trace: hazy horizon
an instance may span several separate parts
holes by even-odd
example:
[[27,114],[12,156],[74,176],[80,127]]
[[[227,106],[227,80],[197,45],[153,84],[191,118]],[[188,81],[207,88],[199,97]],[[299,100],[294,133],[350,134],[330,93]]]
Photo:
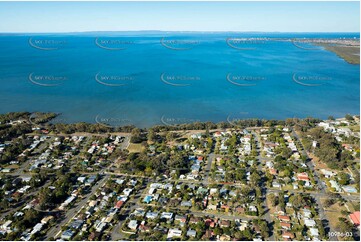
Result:
[[0,2],[0,33],[63,33],[104,31],[108,32],[133,31],[178,31],[183,32],[187,31],[208,32],[277,32],[302,33],[306,32],[319,33],[359,32],[360,26],[360,3],[356,2]]
[[91,31],[79,31],[57,32],[0,32],[0,34],[73,34],[80,33],[78,34],[87,33],[99,33],[97,32],[105,33],[109,32],[110,33],[115,33],[120,32],[118,33],[135,32],[162,32],[168,33],[166,32],[175,33],[276,33],[274,34],[281,33],[313,33],[311,34],[319,33],[323,34],[332,33],[343,33],[350,34],[354,33],[356,34],[360,34],[360,31],[336,31],[332,32],[324,31],[326,32],[320,31],[291,31],[293,32],[287,31],[209,31],[211,30],[207,31],[198,30],[194,31],[186,30],[113,30],[115,31],[109,30],[95,30]]

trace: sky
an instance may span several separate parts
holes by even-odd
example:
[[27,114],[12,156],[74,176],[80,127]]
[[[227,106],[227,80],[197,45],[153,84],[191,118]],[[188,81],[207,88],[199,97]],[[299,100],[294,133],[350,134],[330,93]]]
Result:
[[283,32],[359,32],[360,26],[360,2],[354,2],[0,2],[0,33],[42,33],[65,32],[110,31],[161,30],[166,31],[240,31]]

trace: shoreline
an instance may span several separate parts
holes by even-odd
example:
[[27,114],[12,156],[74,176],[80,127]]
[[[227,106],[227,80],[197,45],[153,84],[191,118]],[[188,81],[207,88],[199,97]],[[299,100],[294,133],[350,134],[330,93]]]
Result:
[[360,46],[331,46],[328,44],[317,44],[325,48],[326,50],[334,53],[339,57],[344,60],[348,63],[354,65],[360,65]]
[[[38,127],[40,129],[51,127],[63,126],[68,127],[74,126],[75,132],[86,132],[75,128],[79,125],[87,127],[99,127],[103,129],[107,132],[111,131],[113,132],[128,133],[131,129],[135,128],[143,130],[155,129],[162,130],[160,129],[175,130],[199,130],[207,128],[211,129],[228,128],[260,127],[266,123],[269,123],[273,125],[283,125],[288,122],[311,121],[319,121],[332,120],[330,118],[325,119],[314,117],[306,117],[304,118],[292,117],[281,119],[248,118],[232,121],[226,120],[217,122],[207,121],[202,121],[174,124],[158,124],[142,127],[133,124],[113,126],[105,123],[96,122],[92,123],[88,122],[64,122],[52,123],[52,120],[56,120],[62,114],[47,112],[10,112],[6,113],[0,113],[0,125],[6,125],[27,124]],[[356,119],[360,119],[360,114],[346,114],[342,117],[333,117],[331,114],[332,119],[338,121],[345,120],[345,116],[349,115]],[[18,118],[15,121],[8,118],[8,116],[13,116]],[[5,122],[1,121],[5,118]]]

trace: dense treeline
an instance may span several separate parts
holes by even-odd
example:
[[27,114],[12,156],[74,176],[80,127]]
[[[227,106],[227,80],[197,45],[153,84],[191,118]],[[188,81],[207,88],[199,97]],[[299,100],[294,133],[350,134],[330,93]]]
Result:
[[73,173],[67,172],[62,171],[64,170],[59,170],[56,174],[56,176],[51,178],[52,182],[52,186],[56,187],[56,189],[49,189],[49,187],[45,187],[41,188],[38,197],[39,201],[40,209],[45,210],[50,209],[54,209],[59,205],[59,201],[64,201],[74,189],[73,186],[76,182],[76,180],[77,176]]
[[182,174],[188,172],[190,168],[190,164],[187,158],[188,157],[186,152],[180,151],[176,153],[172,153],[169,148],[163,147],[164,151],[157,156],[148,156],[146,152],[138,153],[130,153],[127,158],[128,162],[122,163],[120,168],[134,174],[140,174],[151,175],[155,173],[159,175],[170,170],[176,170],[177,174]]
[[44,124],[52,120],[58,116],[60,114],[52,113],[43,113],[35,112],[37,113],[32,113],[29,117],[29,121],[34,124]]
[[[104,123],[89,123],[83,122],[70,124],[64,123],[52,123],[50,122],[61,114],[49,113],[42,113],[38,112],[34,113],[24,112],[18,113],[0,114],[0,131],[9,126],[8,123],[13,120],[24,120],[30,122],[30,124],[37,124],[43,128],[48,129],[57,133],[65,133],[67,134],[77,132],[101,133],[108,132],[131,132],[135,127],[134,125],[120,126],[114,127]],[[217,123],[209,122],[199,122],[180,124],[171,126],[167,125],[156,125],[151,128],[155,132],[167,131],[188,130],[222,129],[229,128],[236,128],[259,127],[265,126],[268,127],[273,127],[279,125],[290,125],[292,126],[297,125],[301,127],[314,127],[315,123],[320,121],[319,119],[309,118],[302,119],[294,118],[293,119],[279,120],[252,119],[236,120],[232,120],[228,122],[221,122]],[[145,129],[140,129],[141,133],[147,130]]]
[[[313,150],[315,155],[323,162],[327,164],[329,168],[334,169],[342,169],[347,167],[348,163],[353,160],[352,155],[347,151],[343,151],[341,146],[336,140],[331,133],[325,132],[322,127],[317,127],[311,129],[306,132],[302,133],[304,145],[307,150]],[[317,141],[317,147],[312,147],[312,142]]]
[[6,124],[4,125],[1,124],[0,127],[0,143],[20,136],[24,134],[29,133],[32,131],[31,126],[30,124],[20,124],[15,126]]
[[28,120],[30,115],[32,115],[28,112],[9,112],[11,113],[4,114],[0,114],[0,124],[5,124],[11,122],[9,121],[20,120]]
[[319,119],[310,117],[308,117],[303,119],[295,118],[290,118],[285,120],[285,125],[294,127],[296,129],[294,130],[305,132],[310,129],[316,127],[317,123],[321,122],[323,120]]
[[13,160],[17,160],[21,161],[21,157],[17,157],[30,145],[31,142],[27,139],[19,138],[15,138],[17,139],[14,139],[11,145],[7,146],[4,152],[0,154],[0,164],[5,164]]
[[175,126],[160,125],[154,126],[152,129],[156,132],[164,131],[189,130],[197,130],[216,129],[235,128],[258,127],[266,126],[270,127],[278,125],[285,124],[285,121],[281,120],[274,120],[254,119],[243,119],[245,120],[240,120],[229,122],[221,122],[217,123],[209,122],[197,122],[184,124],[174,125]]
[[[26,112],[11,112],[13,113],[1,114],[0,115],[0,143],[16,138],[24,134],[31,132],[31,125],[29,122],[30,113]],[[9,123],[16,120],[20,120],[23,122],[21,122],[16,125],[12,125]]]

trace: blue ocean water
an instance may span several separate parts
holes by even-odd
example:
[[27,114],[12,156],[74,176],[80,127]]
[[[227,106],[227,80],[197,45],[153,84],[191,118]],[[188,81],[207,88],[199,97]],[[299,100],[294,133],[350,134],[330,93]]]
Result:
[[15,111],[46,111],[60,113],[59,122],[76,122],[81,121],[106,123],[112,126],[132,124],[142,127],[146,127],[156,124],[173,124],[197,121],[229,121],[247,118],[285,119],[291,117],[309,117],[326,118],[330,115],[342,118],[346,113],[359,114],[360,106],[360,66],[349,64],[333,53],[309,44],[292,42],[293,38],[359,38],[359,33],[326,33],[322,34],[306,33],[191,33],[153,32],[95,33],[0,35],[0,113]]

